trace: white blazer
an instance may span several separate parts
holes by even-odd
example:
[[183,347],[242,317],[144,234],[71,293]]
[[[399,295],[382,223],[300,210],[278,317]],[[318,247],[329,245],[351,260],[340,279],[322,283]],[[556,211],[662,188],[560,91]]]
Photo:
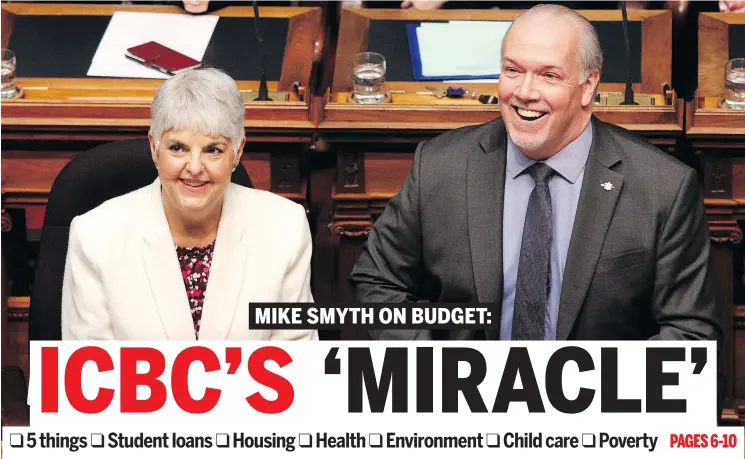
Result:
[[[63,286],[62,306],[62,338],[66,340],[196,340],[191,313],[172,236],[163,209],[159,179],[150,185],[109,201],[72,220]],[[243,187],[230,183],[225,193],[201,320],[199,340],[318,340],[315,330],[289,331],[249,330],[249,307],[252,302],[313,302],[310,284],[312,242],[304,207],[272,193]]]

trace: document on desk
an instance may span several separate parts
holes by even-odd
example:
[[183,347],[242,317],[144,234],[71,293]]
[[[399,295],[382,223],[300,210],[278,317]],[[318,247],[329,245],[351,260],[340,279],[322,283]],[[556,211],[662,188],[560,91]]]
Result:
[[410,47],[415,78],[426,80],[436,79],[451,80],[467,80],[477,79],[490,81],[498,78],[500,73],[501,47],[502,41],[511,23],[507,21],[451,21],[446,23],[422,23],[415,28],[417,38],[410,37]]
[[136,12],[115,12],[102,38],[88,71],[87,76],[161,79],[165,79],[169,76],[125,57],[126,50],[130,48],[150,41],[154,41],[199,61],[202,60],[219,18],[212,15],[194,16],[187,14],[146,13]]

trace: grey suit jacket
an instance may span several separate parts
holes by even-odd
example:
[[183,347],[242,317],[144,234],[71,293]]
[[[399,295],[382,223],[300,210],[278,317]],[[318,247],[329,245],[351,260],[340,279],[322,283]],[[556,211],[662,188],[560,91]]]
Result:
[[[563,340],[721,339],[721,325],[708,269],[709,251],[709,231],[695,171],[625,130],[593,118],[593,141],[585,171],[564,274],[556,339]],[[502,228],[507,132],[501,119],[486,124],[453,130],[419,145],[412,166],[400,193],[395,196],[377,221],[350,276],[359,301],[398,303],[419,301],[501,303],[503,293]],[[436,332],[374,331],[374,339],[500,339],[498,326],[482,331],[453,330],[437,336]],[[607,192],[600,185],[610,181],[615,187]],[[491,317],[501,317],[499,305]]]

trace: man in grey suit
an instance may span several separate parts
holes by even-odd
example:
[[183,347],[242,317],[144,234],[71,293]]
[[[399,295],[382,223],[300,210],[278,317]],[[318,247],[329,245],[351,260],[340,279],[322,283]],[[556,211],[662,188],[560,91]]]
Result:
[[374,337],[382,339],[622,340],[693,340],[720,339],[721,330],[708,268],[709,232],[695,171],[623,129],[600,121],[591,112],[602,66],[602,54],[593,25],[576,12],[557,5],[543,5],[530,10],[514,21],[504,40],[499,91],[502,118],[486,124],[453,130],[419,145],[402,190],[391,201],[375,225],[352,274],[359,301],[397,303],[421,301],[498,304],[492,316],[500,326],[483,331],[455,330],[438,337],[434,332],[376,331]]

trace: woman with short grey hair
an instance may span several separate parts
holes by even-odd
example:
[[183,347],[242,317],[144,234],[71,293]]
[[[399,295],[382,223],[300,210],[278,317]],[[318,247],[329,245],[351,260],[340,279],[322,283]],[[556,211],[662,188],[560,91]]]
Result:
[[63,289],[62,312],[63,339],[160,340],[208,340],[319,339],[315,330],[277,331],[248,329],[249,307],[254,302],[313,302],[310,284],[311,237],[304,207],[270,192],[242,187],[231,182],[231,176],[240,161],[245,143],[243,99],[234,80],[220,70],[200,68],[182,72],[165,81],[154,96],[149,137],[152,158],[159,176],[151,185],[113,199],[72,221]]

